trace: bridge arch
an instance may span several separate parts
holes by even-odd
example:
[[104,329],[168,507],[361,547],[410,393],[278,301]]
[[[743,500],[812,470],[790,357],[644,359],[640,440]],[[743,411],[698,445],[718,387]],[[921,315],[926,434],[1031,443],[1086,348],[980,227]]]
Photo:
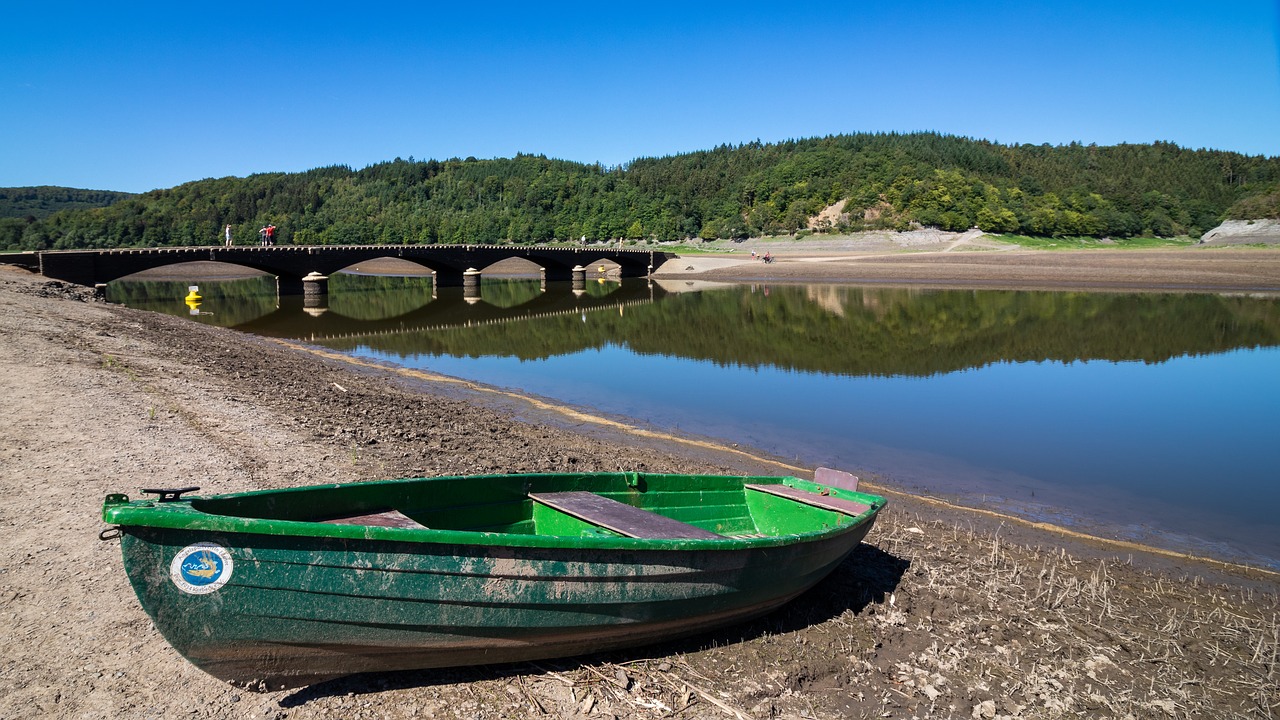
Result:
[[[182,272],[186,266],[198,265],[198,277],[214,280],[233,280],[251,277],[259,277],[272,274],[264,270],[242,264],[223,261],[192,260],[187,262],[157,264],[112,279],[112,281],[144,281],[176,279],[190,277],[191,273]],[[160,271],[172,269],[176,277],[172,277]],[[254,274],[243,272],[250,271]]]
[[391,253],[382,256],[359,261],[355,263],[324,274],[331,274],[335,272],[387,275],[418,276],[428,276],[435,272],[434,268],[420,261],[396,257]]
[[484,267],[476,268],[485,276],[537,278],[544,274],[545,268],[531,259],[522,257],[512,257],[499,260]]

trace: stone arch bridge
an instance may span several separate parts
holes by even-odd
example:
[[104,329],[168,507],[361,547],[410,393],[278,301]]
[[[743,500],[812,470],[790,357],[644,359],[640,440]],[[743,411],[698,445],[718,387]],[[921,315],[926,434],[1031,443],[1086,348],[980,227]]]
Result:
[[375,258],[394,257],[414,262],[435,271],[434,282],[439,287],[463,286],[465,281],[476,280],[480,270],[508,258],[523,258],[540,267],[545,281],[580,279],[587,266],[605,260],[619,264],[622,277],[643,277],[676,255],[658,251],[617,248],[523,246],[519,245],[426,245],[420,246],[362,245],[358,246],[281,246],[141,248],[30,252],[5,257],[4,261],[26,266],[47,277],[81,285],[93,286],[156,267],[195,261],[217,261],[253,268],[277,276],[280,295],[303,294],[303,278],[312,272],[326,275]]

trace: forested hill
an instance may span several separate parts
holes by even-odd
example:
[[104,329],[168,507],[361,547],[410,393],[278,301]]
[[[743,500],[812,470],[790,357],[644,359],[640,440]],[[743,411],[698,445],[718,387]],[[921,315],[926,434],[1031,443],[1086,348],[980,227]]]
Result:
[[91,190],[50,186],[0,188],[0,218],[27,218],[40,219],[59,211],[89,208],[104,207],[132,196],[131,193],[111,191]]
[[104,208],[60,212],[43,219],[0,219],[0,248],[27,249],[211,244],[220,241],[222,228],[229,223],[238,242],[254,242],[258,228],[270,222],[279,227],[278,242],[298,244],[531,242],[586,238],[651,240],[778,235],[813,230],[905,229],[914,225],[1050,236],[1198,235],[1230,216],[1280,216],[1280,158],[1181,148],[1168,143],[1122,145],[1012,146],[932,133],[847,135],[765,144],[757,142],[661,158],[642,158],[615,168],[523,155],[508,159],[396,160],[357,170],[337,165],[304,172],[204,180],[133,196]]

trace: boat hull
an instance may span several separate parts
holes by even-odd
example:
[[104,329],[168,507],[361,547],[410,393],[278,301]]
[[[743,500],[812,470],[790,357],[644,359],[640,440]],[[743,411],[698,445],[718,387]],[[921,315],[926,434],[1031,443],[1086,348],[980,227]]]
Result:
[[180,499],[178,490],[155,501],[108,496],[103,518],[119,526],[126,573],[146,612],[167,640],[188,660],[219,679],[262,690],[294,687],[356,673],[504,663],[577,655],[664,641],[736,623],[771,611],[817,583],[841,563],[869,531],[884,498],[788,478],[640,475],[635,473],[462,477],[387,481]]
[[[584,654],[668,640],[740,622],[779,607],[829,574],[863,538],[872,523],[868,522],[841,533],[791,545],[703,552],[609,549],[516,548],[335,539],[321,540],[251,535],[214,535],[156,528],[127,528],[122,538],[131,584],[162,634],[185,658],[215,677],[244,686],[275,689],[304,685],[355,673],[502,663]],[[191,545],[211,542],[227,550],[235,561],[234,579],[215,593],[196,595],[181,591],[169,577],[175,555]],[[300,564],[300,551],[310,559]]]

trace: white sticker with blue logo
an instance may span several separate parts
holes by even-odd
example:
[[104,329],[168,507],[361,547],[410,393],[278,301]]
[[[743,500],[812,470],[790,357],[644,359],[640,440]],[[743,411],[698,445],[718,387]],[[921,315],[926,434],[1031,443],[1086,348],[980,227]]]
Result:
[[211,593],[225,585],[230,579],[234,568],[234,564],[230,553],[226,548],[211,542],[202,542],[187,546],[177,553],[170,566],[171,579],[178,588],[186,593],[200,595]]

